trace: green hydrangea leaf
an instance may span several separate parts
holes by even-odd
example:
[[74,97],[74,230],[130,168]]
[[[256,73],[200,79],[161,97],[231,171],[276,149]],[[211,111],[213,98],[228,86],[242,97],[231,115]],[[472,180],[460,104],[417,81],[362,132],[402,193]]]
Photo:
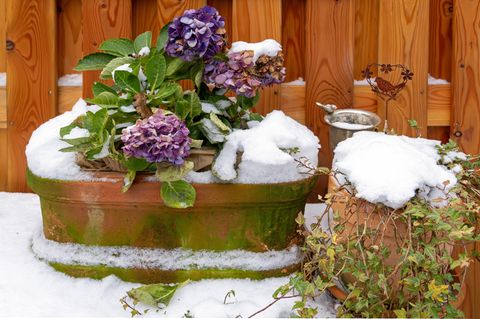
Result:
[[133,41],[129,39],[121,38],[118,38],[114,39],[109,39],[105,41],[100,45],[99,50],[103,51],[110,54],[121,57],[123,56],[127,56],[133,53],[134,53],[134,48]]
[[145,70],[145,74],[150,85],[150,90],[152,92],[163,83],[165,77],[166,69],[166,63],[165,59],[162,55],[157,53],[152,56],[147,62]]
[[193,207],[196,197],[196,193],[195,189],[192,185],[187,182],[183,180],[177,180],[179,181],[163,182],[161,188],[161,196],[165,205],[169,207],[176,208],[184,208]]
[[221,131],[225,133],[229,133],[231,130],[226,124],[222,122],[222,121],[215,113],[211,112],[210,115],[210,119]]
[[112,74],[115,69],[120,66],[126,64],[132,64],[135,60],[134,58],[130,57],[117,57],[110,61],[101,72],[100,77],[102,79],[112,79]]
[[145,285],[138,288],[132,289],[126,293],[130,298],[137,302],[140,302],[148,306],[157,307],[161,304],[167,307],[169,303],[177,290],[190,282],[190,279],[183,282],[178,284],[155,284]]
[[180,166],[167,163],[161,163],[157,164],[156,176],[160,182],[168,182],[177,181],[181,179],[189,172],[193,169],[194,163],[190,161],[185,161],[183,165]]
[[102,108],[95,113],[88,111],[85,116],[84,121],[84,128],[88,130],[91,134],[100,134],[104,129],[108,120],[108,112],[106,108]]
[[149,48],[151,47],[152,33],[149,31],[147,31],[143,33],[139,35],[138,35],[134,41],[134,49],[136,53],[139,53],[140,51],[143,47],[147,47]]
[[104,68],[111,60],[115,58],[115,56],[107,53],[92,53],[82,58],[78,63],[74,70],[79,71],[96,70],[100,70]]
[[199,127],[200,130],[205,136],[209,141],[210,143],[214,144],[219,143],[223,143],[225,140],[226,134],[220,130],[216,124],[211,120],[206,118],[203,118]]
[[109,92],[105,91],[90,99],[84,99],[88,102],[105,108],[117,108],[118,106],[118,102],[119,98],[116,94]]
[[129,189],[132,185],[136,176],[136,171],[134,170],[128,170],[127,174],[124,177],[124,184],[122,188],[122,192],[125,192],[129,190]]
[[116,94],[116,91],[114,89],[107,85],[101,82],[94,82],[94,83],[92,87],[92,91],[94,95],[95,96],[96,96],[103,92],[109,92],[115,94]]
[[140,82],[137,76],[127,71],[123,71],[117,70],[119,71],[115,71],[114,80],[116,85],[120,87],[122,89],[130,91],[134,93],[139,93],[141,89]]
[[145,159],[141,158],[129,157],[130,158],[126,158],[121,161],[124,166],[129,170],[142,171],[146,170],[151,163],[147,162]]
[[168,40],[168,28],[170,24],[166,24],[161,30],[157,38],[156,47],[157,51],[159,52],[163,50]]

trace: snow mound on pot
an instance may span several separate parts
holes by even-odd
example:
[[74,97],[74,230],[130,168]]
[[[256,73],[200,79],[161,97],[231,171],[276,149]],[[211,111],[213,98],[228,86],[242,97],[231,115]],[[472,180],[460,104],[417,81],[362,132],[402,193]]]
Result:
[[344,174],[356,189],[358,197],[373,203],[382,203],[387,206],[396,209],[402,207],[418,193],[421,197],[431,201],[443,195],[443,188],[447,191],[457,183],[456,175],[446,167],[440,164],[441,158],[435,146],[440,145],[439,141],[403,136],[386,135],[382,133],[364,131],[355,133],[353,137],[339,143],[334,152],[335,153],[333,168]]
[[[44,123],[34,131],[26,148],[26,153],[28,168],[36,175],[44,178],[70,180],[93,180],[92,174],[82,171],[75,161],[75,153],[71,152],[60,152],[59,149],[70,146],[68,143],[60,140],[59,129],[68,125],[79,116],[84,114],[88,111],[96,112],[100,107],[93,105],[87,106],[85,100],[79,99],[73,107],[72,111],[66,112]],[[80,134],[79,129],[71,132],[69,137],[81,137],[71,135],[78,133]]]
[[[296,161],[301,158],[307,158],[316,166],[319,146],[319,139],[306,127],[287,116],[281,111],[275,110],[267,115],[259,124],[247,130],[237,130],[231,133],[226,137],[227,141],[215,161],[213,167],[213,172],[222,179],[232,181],[236,183],[271,183],[288,182],[306,178]],[[241,161],[238,167],[238,173],[234,166],[237,160],[237,153],[241,153]]]

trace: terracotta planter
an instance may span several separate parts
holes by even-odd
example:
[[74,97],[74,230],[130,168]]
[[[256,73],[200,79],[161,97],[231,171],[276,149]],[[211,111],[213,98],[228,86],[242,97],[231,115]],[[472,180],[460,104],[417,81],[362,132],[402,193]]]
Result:
[[[126,246],[171,249],[180,247],[188,249],[221,251],[237,249],[259,252],[270,250],[283,250],[297,240],[297,226],[295,219],[298,213],[304,210],[306,200],[316,181],[314,177],[295,182],[274,184],[193,184],[197,193],[196,207],[185,209],[175,209],[164,206],[160,196],[160,183],[152,180],[151,176],[139,176],[129,191],[125,193],[120,192],[123,181],[123,174],[112,172],[94,172],[96,178],[103,178],[92,181],[71,181],[43,179],[27,171],[28,186],[40,196],[45,237],[56,242],[106,246]],[[288,270],[278,269],[265,272],[239,271],[236,275],[231,270],[226,272],[212,271],[196,272],[195,278],[242,277],[251,277],[256,278],[275,275],[283,275],[297,269],[293,265]],[[92,270],[91,267],[55,265],[57,269],[78,275],[87,275],[93,277],[115,273],[122,273],[126,270],[102,269]],[[135,275],[123,276],[124,279],[143,278],[142,281],[171,281],[180,276],[178,271],[173,274],[149,271],[140,275]]]
[[[364,209],[356,209],[355,218],[350,218],[345,225],[345,231],[348,233],[356,228],[359,223],[365,223],[368,219],[368,224],[370,228],[383,227],[384,224],[380,216],[376,214],[370,215],[376,206],[362,199],[354,197],[353,202]],[[400,222],[396,222],[396,227],[392,224],[387,224],[383,242],[392,254],[385,260],[385,265],[394,266],[398,264],[402,255],[396,251],[397,246],[395,236],[400,233],[402,235],[407,233],[407,225]],[[345,191],[335,191],[339,186],[336,179],[332,175],[329,177],[328,190],[329,193],[335,193],[336,197],[332,204],[332,209],[339,214],[340,218],[344,220],[348,219],[346,212],[346,205],[350,195]],[[455,308],[460,309],[464,302],[467,285],[463,284],[457,300],[451,303]],[[345,300],[348,294],[338,287],[334,286],[329,288],[330,293],[336,298],[340,300]],[[350,283],[354,282],[354,278],[349,274],[342,275],[342,281]],[[444,249],[452,253],[453,247],[447,245]],[[339,241],[346,240],[339,235]],[[403,210],[396,210],[401,214]],[[398,274],[393,278],[400,278]],[[378,243],[366,243],[372,245]]]

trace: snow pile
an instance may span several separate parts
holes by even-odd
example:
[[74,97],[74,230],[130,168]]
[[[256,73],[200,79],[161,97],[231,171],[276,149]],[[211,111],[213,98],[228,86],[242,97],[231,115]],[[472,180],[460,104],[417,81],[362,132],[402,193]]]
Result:
[[[373,203],[382,203],[391,208],[400,208],[416,195],[417,190],[422,198],[432,201],[442,193],[443,188],[447,191],[455,185],[457,180],[453,172],[438,163],[441,158],[435,147],[441,143],[439,141],[401,136],[388,135],[381,133],[363,131],[355,133],[353,137],[339,143],[335,150],[333,167],[345,176],[353,185],[357,192],[356,196]],[[450,182],[445,186],[446,181]]]
[[63,87],[71,87],[82,86],[83,81],[82,74],[67,74],[65,75],[64,75],[58,79],[58,86]]
[[253,62],[256,62],[259,57],[263,55],[267,55],[271,57],[277,56],[278,52],[282,51],[282,46],[275,40],[271,39],[267,39],[260,42],[254,43],[249,43],[242,41],[232,42],[229,52],[234,53],[246,51],[250,50],[254,52]]
[[6,87],[7,78],[7,74],[3,72],[4,73],[0,72],[0,87]]
[[[92,180],[92,175],[81,170],[79,166],[75,163],[75,153],[71,152],[60,152],[59,149],[70,146],[68,143],[60,140],[59,132],[60,128],[68,125],[79,116],[84,114],[88,111],[96,112],[99,108],[97,105],[87,106],[85,102],[80,99],[74,106],[72,111],[66,112],[46,122],[34,131],[26,148],[26,153],[28,168],[36,175],[44,178],[74,180]],[[78,129],[71,132],[69,137],[81,137],[85,135],[85,131]]]
[[431,85],[449,84],[450,82],[447,80],[433,77],[432,75],[428,74],[428,84]]
[[104,265],[109,267],[132,268],[142,268],[168,270],[191,269],[233,269],[256,270],[267,270],[283,268],[300,262],[300,251],[297,246],[281,251],[270,251],[258,253],[241,250],[232,250],[220,252],[202,250],[197,251],[181,248],[168,250],[164,249],[137,248],[125,246],[118,247],[96,246],[91,246],[69,243],[60,243],[45,239],[43,232],[38,232],[33,239],[32,249],[37,257],[46,261],[72,265]]
[[[275,110],[267,115],[258,125],[247,130],[236,130],[226,137],[227,141],[215,161],[212,169],[217,176],[224,180],[231,180],[236,183],[272,183],[287,182],[306,178],[299,169],[295,160],[306,156],[315,166],[317,162],[318,151],[320,147],[318,138],[306,127],[287,116],[283,112]],[[235,167],[238,152],[242,152],[241,161],[238,168],[238,175]]]
[[[0,267],[0,299],[2,307],[2,316],[11,317],[27,316],[70,317],[82,316],[87,317],[130,317],[130,313],[122,309],[119,300],[129,289],[140,286],[137,284],[124,282],[113,276],[98,280],[83,278],[73,278],[55,271],[45,262],[37,259],[31,249],[32,237],[40,231],[42,226],[40,204],[37,196],[32,194],[0,193],[0,243],[0,253],[2,260]],[[194,317],[247,317],[271,302],[273,292],[280,286],[288,282],[288,276],[257,281],[245,279],[204,280],[191,283],[179,289],[167,308],[158,313],[151,311],[144,317],[181,317],[189,310]],[[257,317],[292,317],[291,308],[299,298],[290,298],[278,302]],[[313,306],[318,307],[320,317],[335,317],[333,301],[327,295],[321,295]],[[230,290],[235,290],[235,296],[227,300],[228,304],[224,304],[224,298]],[[316,208],[311,212],[320,213]],[[140,312],[144,309],[139,307]]]

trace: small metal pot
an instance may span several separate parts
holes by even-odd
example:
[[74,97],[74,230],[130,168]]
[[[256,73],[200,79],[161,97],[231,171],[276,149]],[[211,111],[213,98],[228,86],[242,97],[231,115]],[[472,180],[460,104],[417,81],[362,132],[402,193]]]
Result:
[[336,148],[337,144],[350,137],[355,133],[359,131],[373,131],[380,124],[381,120],[379,116],[374,113],[368,111],[356,109],[336,109],[336,107],[332,105],[325,105],[317,103],[326,113],[324,117],[325,122],[330,125],[329,132],[329,140],[332,151]]

